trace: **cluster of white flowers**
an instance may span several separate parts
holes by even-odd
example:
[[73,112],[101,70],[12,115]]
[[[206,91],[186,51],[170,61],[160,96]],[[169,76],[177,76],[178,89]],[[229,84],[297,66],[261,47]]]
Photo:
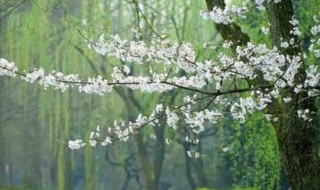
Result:
[[91,147],[92,146],[93,147],[97,145],[98,141],[97,143],[97,140],[100,136],[100,126],[98,125],[95,131],[91,132],[90,137],[89,143]]
[[[102,35],[97,42],[87,41],[90,47],[100,54],[116,57],[126,63],[148,64],[148,66],[156,64],[159,71],[154,73],[151,68],[148,74],[137,75],[125,64],[122,68],[114,67],[110,81],[99,76],[81,80],[79,76],[74,74],[66,75],[59,72],[46,73],[44,69],[36,69],[31,72],[19,72],[15,65],[4,59],[0,59],[0,74],[13,77],[19,76],[28,83],[38,83],[45,88],[50,87],[59,90],[64,91],[71,87],[76,87],[82,93],[103,95],[112,91],[114,85],[122,85],[132,89],[150,93],[155,92],[162,92],[177,89],[183,89],[194,94],[183,97],[181,106],[169,106],[162,104],[158,104],[149,116],[139,115],[135,121],[126,122],[121,120],[115,121],[113,127],[108,128],[100,137],[100,127],[97,127],[86,142],[81,140],[69,141],[68,146],[72,149],[78,149],[86,145],[95,146],[99,144],[106,146],[118,140],[127,141],[130,136],[138,132],[145,126],[158,126],[160,119],[165,119],[171,130],[178,130],[181,122],[187,125],[187,131],[195,135],[191,138],[190,134],[186,134],[186,141],[194,143],[200,141],[195,136],[205,131],[207,123],[215,124],[223,115],[219,107],[228,107],[232,117],[242,123],[246,120],[246,115],[265,109],[273,99],[281,98],[285,104],[293,100],[289,97],[280,97],[280,92],[285,89],[294,89],[294,93],[307,92],[310,97],[320,96],[319,87],[320,76],[319,66],[313,65],[304,67],[306,79],[302,81],[297,80],[297,75],[302,65],[301,55],[290,56],[283,53],[282,50],[294,46],[297,42],[293,39],[281,42],[280,51],[277,47],[270,48],[265,44],[257,44],[249,43],[245,46],[237,47],[234,55],[220,53],[214,60],[196,60],[195,50],[188,43],[172,44],[165,40],[157,40],[148,45],[141,41],[129,41],[120,39],[119,35],[113,35],[108,41]],[[230,8],[225,10],[213,9],[221,14],[229,14],[223,16],[227,21],[217,21],[225,24],[231,21],[230,13],[234,14],[243,13],[246,9],[235,10]],[[229,101],[228,94],[248,93],[232,102]],[[297,114],[302,119],[308,121],[309,110],[300,110]],[[290,22],[294,28],[293,34],[298,35],[298,21],[294,17]],[[320,34],[320,27],[312,27],[312,33],[316,39]],[[206,101],[207,106],[199,110],[198,101]],[[275,121],[279,119],[271,115],[266,115],[267,120]],[[224,48],[229,48],[233,42],[224,42]],[[255,80],[262,80],[264,85],[251,82]],[[320,40],[314,39],[313,44],[320,44]],[[179,71],[184,71],[185,75],[181,76]],[[164,143],[171,144],[170,138]],[[199,154],[191,154],[195,157],[201,156]],[[211,17],[211,12],[206,16]],[[241,82],[241,87],[236,86]],[[150,137],[155,139],[155,135]]]
[[44,70],[45,69],[39,68],[41,69],[35,69],[31,72],[26,73],[22,75],[22,79],[26,81],[27,82],[32,83],[37,82],[46,89],[47,88],[51,86],[58,90],[60,90],[63,92],[74,85],[80,82],[79,76],[75,74],[65,75],[62,73],[53,71],[52,73],[46,74]]
[[[284,74],[283,67],[288,66],[290,72],[294,67],[290,65],[291,58],[280,53],[276,48],[268,49],[265,44],[255,45],[250,43],[245,47],[237,47],[237,53],[236,58],[227,56],[222,54],[219,58],[220,65],[216,64],[209,68],[211,71],[220,76],[225,80],[233,80],[234,78],[241,79],[253,79],[257,77],[256,71],[258,70],[262,72],[264,80],[272,82],[277,80],[281,76]],[[294,66],[299,63],[294,62]],[[249,61],[244,61],[243,57],[244,58]],[[202,73],[207,71],[202,70]],[[296,61],[298,58],[293,59]],[[296,74],[291,72],[290,74]],[[207,75],[201,75],[204,77]]]
[[307,79],[305,80],[305,84],[303,84],[307,87],[315,87],[319,84],[320,74],[318,70],[318,67],[317,67],[313,65],[311,65],[308,69],[306,73],[307,75]]
[[107,42],[102,34],[97,42],[92,41],[91,39],[88,43],[88,47],[94,49],[98,54],[105,55],[115,57],[122,61],[127,62],[140,64],[151,63],[153,64],[158,63],[163,63],[166,65],[173,65],[188,72],[196,70],[192,62],[195,58],[195,52],[189,43],[176,44],[169,44],[169,41],[165,40],[155,40],[151,42],[152,46],[148,46],[145,42],[141,41],[132,41],[122,40],[119,35],[110,36],[110,38]]
[[[300,55],[291,57],[283,55],[276,48],[268,49],[265,44],[254,45],[250,43],[245,47],[237,47],[235,58],[221,53],[216,61],[210,60],[205,60],[202,62],[197,61],[192,64],[192,69],[186,69],[185,65],[180,64],[180,68],[193,75],[188,77],[184,76],[180,77],[169,77],[164,73],[152,73],[152,76],[127,76],[130,71],[129,67],[124,67],[125,72],[122,72],[119,68],[115,67],[112,75],[112,82],[109,82],[100,76],[93,78],[89,78],[84,82],[80,80],[78,75],[65,75],[59,72],[53,72],[48,74],[42,69],[37,69],[28,73],[20,74],[23,79],[28,82],[33,83],[37,81],[46,88],[51,85],[56,89],[63,91],[70,87],[79,86],[79,91],[90,94],[94,93],[101,95],[111,91],[113,86],[118,84],[127,86],[133,89],[139,89],[146,92],[161,92],[178,88],[188,88],[201,89],[212,82],[217,90],[221,89],[221,82],[226,81],[232,81],[236,79],[254,79],[258,76],[255,71],[259,70],[263,75],[263,79],[276,85],[269,87],[276,88],[270,92],[270,95],[262,94],[266,101],[262,102],[257,102],[257,108],[261,109],[269,102],[268,98],[276,97],[280,88],[291,87],[295,86],[297,92],[306,87],[314,87],[318,85],[319,77],[316,66],[311,66],[307,71],[307,80],[302,84],[294,84],[294,78],[301,65]],[[2,75],[14,76],[18,71],[14,64],[9,62],[2,58],[0,66]],[[244,121],[243,112],[245,114],[248,109],[245,105],[241,103],[232,107],[234,117]],[[189,114],[188,118],[189,123],[199,127],[201,124],[195,124],[201,119],[208,119],[204,115],[210,115],[210,111],[196,113],[192,118]],[[167,109],[167,115],[169,126],[175,127],[178,116]],[[182,57],[186,56],[186,52],[194,52],[193,50],[189,50],[189,46],[185,46],[187,50],[180,51],[181,55],[175,57]],[[145,54],[140,54],[136,57],[142,56],[144,58]],[[294,25],[298,21],[292,21]],[[150,46],[149,49],[156,49]],[[240,106],[242,109],[235,109]],[[191,122],[191,120],[196,120],[196,122]],[[287,47],[287,44],[282,46]],[[164,65],[168,64],[165,61]],[[216,93],[213,90],[212,94]],[[188,61],[194,61],[193,59]]]
[[[162,104],[158,104],[149,116],[144,116],[140,113],[134,122],[126,122],[122,120],[118,120],[114,121],[113,127],[109,127],[102,133],[99,125],[95,130],[96,131],[91,132],[90,137],[87,142],[77,140],[75,141],[69,141],[71,145],[70,148],[75,149],[88,145],[95,147],[99,143],[103,146],[109,145],[116,141],[127,141],[131,135],[134,135],[147,125],[156,127],[159,123],[159,119],[165,119],[168,125],[172,130],[176,130],[180,129],[178,123],[181,117],[184,117],[188,128],[194,133],[192,134],[197,134],[204,131],[204,127],[206,120],[213,124],[223,115],[217,111],[212,111],[206,110],[198,112],[192,112],[192,106],[189,105],[195,105],[197,100],[195,96],[194,97],[186,96],[184,99],[184,104],[181,106],[170,108],[166,107]],[[191,138],[187,135],[185,140],[194,144],[199,144],[199,139],[195,136]],[[167,137],[163,143],[170,145],[173,141]],[[157,140],[156,136],[151,133],[150,138],[154,140]]]
[[18,70],[14,63],[12,62],[7,61],[6,59],[0,58],[0,77],[1,75],[14,77],[16,74],[16,73]]
[[234,119],[239,120],[239,122],[244,123],[245,121],[245,116],[247,113],[247,112],[251,113],[256,109],[257,104],[253,99],[252,97],[249,97],[245,98],[240,98],[240,100],[238,104],[237,102],[232,105],[230,110],[232,115]]
[[298,117],[299,117],[306,121],[310,121],[313,120],[309,118],[309,113],[310,115],[309,110],[310,109],[306,109],[304,110],[299,110],[297,111]]
[[224,153],[225,151],[225,153],[229,151],[229,148],[228,147],[224,147],[222,150]]
[[311,31],[311,34],[315,36],[319,34],[320,34],[320,25],[317,25],[312,27],[310,33]]
[[199,143],[199,139],[195,139],[191,138],[187,135],[185,138],[185,141],[188,142],[192,143],[193,144],[198,144]]
[[313,52],[316,58],[320,58],[320,27],[319,22],[320,24],[319,16],[317,15],[316,14],[313,18],[315,24],[311,29],[310,31],[312,35],[311,41],[312,43],[310,47],[309,48],[310,51]]
[[168,126],[174,128],[172,129],[176,129],[177,127],[177,123],[179,119],[178,115],[174,112],[169,109],[169,108],[168,106],[166,110],[167,122]]
[[[43,69],[38,69],[28,73],[20,74],[23,80],[32,83],[37,81],[46,88],[50,86],[63,91],[72,86],[79,86],[79,90],[88,94],[95,93],[101,95],[112,90],[112,86],[118,83],[136,89],[149,88],[146,92],[157,91],[163,91],[164,88],[172,89],[176,87],[169,84],[171,83],[185,87],[192,87],[199,89],[214,81],[216,90],[221,90],[220,81],[232,81],[235,79],[253,79],[257,77],[256,70],[259,70],[263,74],[264,80],[276,83],[266,89],[248,89],[248,91],[253,90],[253,95],[256,95],[256,100],[252,97],[240,98],[238,102],[233,103],[230,110],[233,118],[245,123],[245,115],[254,111],[263,109],[270,103],[272,98],[277,98],[279,94],[279,90],[288,86],[295,88],[298,94],[303,88],[317,87],[320,79],[317,66],[310,66],[307,70],[307,80],[302,84],[294,84],[294,78],[301,65],[300,55],[291,57],[283,55],[275,48],[270,50],[264,44],[254,45],[249,43],[246,47],[237,48],[236,58],[225,55],[220,55],[216,61],[207,60],[194,63],[198,68],[192,72],[196,75],[189,77],[173,77],[168,79],[164,74],[159,74],[153,73],[153,77],[136,76],[138,77],[124,75],[119,68],[115,68],[112,75],[113,79],[111,84],[100,76],[93,78],[89,78],[86,82],[82,82],[77,75],[65,75],[59,72],[53,72],[47,75]],[[201,111],[193,111],[192,107],[196,102],[196,96],[187,96],[182,99],[186,105],[178,109],[165,107],[161,104],[157,105],[155,109],[149,117],[139,115],[136,121],[127,123],[123,121],[115,122],[113,128],[108,130],[109,131],[104,140],[99,140],[100,136],[100,129],[98,128],[91,135],[88,144],[95,147],[99,141],[103,147],[109,144],[115,139],[126,141],[130,135],[135,133],[141,129],[141,126],[149,125],[156,125],[158,122],[157,116],[164,111],[167,124],[174,130],[176,130],[180,117],[188,125],[193,133],[198,134],[205,130],[205,122],[215,123],[222,115],[218,110],[205,109]],[[2,75],[15,76],[18,71],[14,64],[9,62],[2,58],[0,67]],[[83,147],[86,143],[79,139],[74,141],[69,141],[68,145],[72,149],[77,149]],[[306,119],[306,112],[299,112],[298,114],[301,118]],[[309,96],[314,96],[320,93],[315,88]],[[289,102],[291,98],[284,98],[284,102]],[[246,56],[247,62],[240,60]],[[151,89],[149,85],[155,85]],[[219,100],[213,103],[219,104]],[[183,114],[179,117],[178,112]],[[239,89],[232,89],[236,92]],[[216,94],[213,90],[212,95]],[[225,102],[221,101],[221,105]],[[163,85],[166,87],[159,87]]]
[[285,49],[289,47],[289,43],[285,41],[280,43],[280,47],[285,48]]
[[200,158],[201,154],[199,152],[193,151],[187,151],[187,153],[188,157],[193,158]]
[[265,10],[264,4],[265,2],[268,3],[272,2],[275,3],[279,3],[282,1],[280,0],[254,0],[254,2],[258,10]]
[[[166,77],[168,76],[164,74],[159,74],[153,73],[152,76],[127,76],[123,74],[119,68],[115,67],[113,68],[113,72],[111,75],[113,79],[113,83],[118,83],[126,86],[134,90],[140,90],[143,92],[150,92],[148,93],[157,92],[162,92],[174,89],[176,87],[175,86],[165,83]],[[169,81],[174,83],[176,81],[168,80],[166,82],[170,82]]]
[[92,94],[94,93],[99,95],[103,95],[104,94],[112,91],[112,85],[109,84],[107,80],[104,79],[100,76],[99,76],[95,78],[88,78],[86,84],[80,86],[79,89],[80,92],[84,92],[88,94]]
[[75,139],[77,140],[72,140],[74,141],[70,140],[68,142],[68,147],[72,150],[79,149],[87,144],[85,143],[80,139]]
[[166,137],[165,142],[167,145],[171,145],[173,141],[171,139],[167,138]]
[[213,7],[213,8],[210,12],[200,11],[200,15],[206,20],[211,20],[218,24],[223,24],[227,25],[231,23],[233,20],[232,16],[236,16],[240,18],[246,18],[245,15],[245,14],[248,10],[248,9],[245,2],[242,6],[228,5],[226,5],[225,9],[222,9],[218,7]]
[[293,16],[292,20],[288,21],[292,24],[293,27],[291,31],[290,32],[291,34],[299,36],[300,34],[301,36],[301,33],[298,27],[299,21],[294,17]]
[[212,124],[213,124],[217,123],[217,119],[221,117],[222,115],[221,113],[215,110],[211,110],[205,109],[205,110],[197,112],[196,111],[192,112],[189,112],[189,110],[184,110],[184,115],[186,124],[191,128],[194,133],[199,134],[199,133],[204,131],[205,122],[209,122]]

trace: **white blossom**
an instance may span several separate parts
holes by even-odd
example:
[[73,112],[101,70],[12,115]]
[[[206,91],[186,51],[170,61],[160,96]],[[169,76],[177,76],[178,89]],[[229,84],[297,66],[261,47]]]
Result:
[[130,68],[126,65],[124,65],[123,68],[123,72],[127,75],[129,75],[130,71]]
[[174,128],[172,129],[176,129],[177,125],[177,123],[179,119],[178,115],[170,110],[169,107],[167,107],[165,113],[166,113],[167,121],[168,126]]
[[152,133],[151,136],[150,134],[151,139],[156,140],[157,140],[157,139],[156,135]]
[[89,142],[90,146],[95,147],[97,145],[97,141],[95,140],[89,140]]
[[247,6],[244,3],[242,6],[226,5],[225,9],[223,11],[221,8],[217,7],[213,7],[213,9],[209,12],[207,12],[201,11],[200,14],[203,18],[207,20],[209,19],[214,21],[215,23],[220,24],[225,24],[225,25],[229,24],[233,21],[232,16],[237,16],[241,18],[245,18],[245,14],[248,10]]
[[166,137],[165,142],[168,146],[169,145],[172,143],[172,140],[171,140],[167,138]]
[[79,149],[84,146],[85,146],[85,144],[81,139],[77,139],[73,141],[71,140],[68,141],[68,147],[72,150]]
[[297,111],[298,117],[302,118],[303,120],[308,121],[309,119],[308,115],[309,117],[309,109],[304,109],[306,110],[299,110]]
[[88,80],[87,84],[78,87],[80,92],[84,92],[88,94],[90,94],[94,93],[99,95],[103,95],[104,94],[112,91],[112,86],[108,84],[108,81],[104,79],[100,76],[96,77],[98,78],[88,78]]
[[200,153],[199,152],[195,152],[195,158],[200,158]]
[[283,48],[288,48],[289,47],[289,43],[287,42],[281,42],[280,46]]
[[265,114],[265,117],[267,121],[271,121],[271,119],[272,115],[270,114]]
[[6,59],[0,58],[0,76],[3,75],[8,76],[15,77],[15,72],[18,71],[18,70],[14,63],[12,62],[7,61]]
[[102,142],[101,143],[102,146],[106,146],[107,145],[112,144],[111,138],[108,136],[106,136],[105,140]]
[[[306,92],[312,98],[320,95],[318,88],[320,79],[319,66],[304,64],[305,80],[296,80],[303,63],[302,55],[288,55],[283,52],[284,48],[291,48],[298,44],[295,38],[281,40],[279,49],[263,43],[258,44],[250,43],[237,47],[232,55],[222,52],[212,59],[196,59],[196,51],[188,42],[176,43],[171,43],[167,40],[155,40],[148,44],[142,41],[131,41],[123,39],[118,35],[114,35],[107,38],[101,35],[97,41],[87,40],[88,46],[98,53],[121,60],[125,64],[113,68],[111,76],[106,78],[99,76],[82,78],[76,74],[66,74],[54,71],[48,72],[41,68],[35,69],[30,72],[19,71],[15,64],[4,59],[0,58],[0,75],[12,77],[20,76],[25,82],[38,84],[45,88],[51,88],[62,91],[72,88],[84,93],[102,95],[112,92],[113,88],[119,85],[146,93],[159,93],[169,91],[175,91],[179,89],[186,91],[186,95],[177,100],[181,105],[171,105],[163,100],[155,106],[150,115],[139,114],[133,121],[116,120],[113,126],[108,128],[104,131],[99,126],[90,134],[90,138],[86,140],[76,140],[67,142],[70,149],[78,149],[86,145],[95,146],[99,145],[106,146],[117,140],[127,141],[130,136],[138,132],[146,126],[157,127],[162,119],[171,130],[177,130],[181,121],[192,135],[187,134],[184,141],[195,144],[200,142],[196,135],[215,124],[226,114],[230,114],[234,120],[244,123],[248,114],[264,110],[273,100],[281,98],[284,104],[292,101],[292,97],[281,97],[281,91],[291,89],[296,93]],[[243,16],[246,11],[244,7],[233,7],[228,5],[225,10],[220,9],[215,7],[211,12],[201,13],[205,18],[213,20],[217,23],[224,24],[230,24],[235,16]],[[320,58],[320,42],[317,38],[320,33],[320,29],[318,25],[311,27],[312,43],[309,48],[316,58]],[[298,20],[293,18],[289,21],[293,28],[292,34],[299,35]],[[296,114],[304,120],[309,121],[310,114],[308,110],[299,110]],[[150,72],[139,74],[130,70],[129,66],[144,67]],[[278,121],[280,118],[266,113],[265,118],[269,121]],[[234,43],[226,40],[221,47],[226,48],[234,47]],[[250,82],[257,79],[263,80],[265,85],[259,85]],[[264,0],[255,0],[256,5],[263,6]],[[193,157],[201,156],[196,152],[192,151],[188,153]],[[230,96],[234,94],[241,94],[241,96],[233,96],[235,101],[230,101]],[[208,106],[204,108],[197,102],[201,100]],[[167,138],[164,143],[171,144],[172,140]],[[238,81],[246,87],[238,86]],[[229,110],[222,110],[221,107],[227,107]],[[262,28],[265,34],[268,28]],[[155,139],[154,134],[150,137]]]
[[283,101],[286,103],[290,102],[292,99],[293,98],[288,97],[290,98],[283,98]]
[[192,156],[191,151],[187,151],[187,155],[191,158]]
[[268,35],[270,32],[269,28],[265,27],[262,27],[261,30],[264,35]]

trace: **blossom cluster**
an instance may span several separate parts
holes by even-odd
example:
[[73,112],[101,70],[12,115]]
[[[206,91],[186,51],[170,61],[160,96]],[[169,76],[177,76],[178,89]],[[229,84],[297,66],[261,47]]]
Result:
[[74,140],[69,140],[68,143],[68,147],[72,150],[79,149],[84,146],[85,146],[85,143],[82,141],[84,140],[78,139]]
[[320,58],[320,18],[319,20],[320,16],[319,15],[315,15],[313,18],[313,20],[315,24],[312,28],[311,26],[310,33],[312,34],[311,39],[312,44],[310,45],[309,50],[315,54],[313,55],[317,58]]
[[[234,18],[239,18],[243,19],[247,18],[245,14],[249,11],[248,5],[249,1],[243,1],[242,5],[240,6],[239,6],[228,4],[225,5],[224,9],[221,8],[216,6],[211,9],[213,10],[207,11],[200,11],[200,16],[201,16],[206,20],[212,20],[214,23],[227,25],[233,22]],[[280,0],[255,0],[254,2],[254,6],[259,10],[265,10],[264,6],[265,2],[269,3],[271,2],[275,3],[279,3],[282,1]],[[301,33],[297,30],[298,31],[294,31],[296,35]]]
[[0,58],[0,76],[4,75],[5,76],[9,76],[13,77],[17,74],[15,72],[18,70],[14,63],[12,62],[7,61],[6,59]]
[[[111,91],[113,85],[125,85],[134,89],[141,89],[147,92],[161,92],[165,90],[171,90],[175,88],[182,88],[199,93],[205,94],[214,99],[210,101],[217,105],[225,105],[228,99],[218,98],[215,97],[239,92],[251,92],[251,96],[247,97],[242,97],[237,101],[229,103],[231,116],[235,119],[245,123],[245,115],[252,113],[257,110],[263,110],[275,98],[279,98],[279,91],[287,87],[295,88],[295,92],[298,93],[306,89],[315,88],[309,91],[310,96],[316,96],[320,93],[315,87],[317,87],[320,79],[320,75],[317,66],[310,66],[306,71],[306,80],[298,84],[295,81],[295,76],[302,64],[300,55],[292,56],[288,56],[281,53],[277,48],[269,49],[263,44],[255,45],[249,42],[246,47],[238,47],[235,56],[229,56],[225,54],[220,54],[216,60],[193,61],[193,69],[184,71],[193,75],[178,77],[169,77],[164,73],[153,73],[152,76],[129,76],[130,70],[127,66],[122,70],[116,67],[112,74],[112,81],[110,82],[100,76],[82,81],[78,75],[73,74],[69,75],[65,75],[59,72],[52,72],[48,74],[42,69],[36,69],[31,72],[25,73],[20,73],[14,64],[2,59],[0,62],[1,75],[15,76],[20,75],[22,79],[30,83],[37,82],[45,88],[51,86],[59,90],[64,91],[70,87],[78,87],[79,91],[90,94],[95,93],[101,95]],[[100,129],[91,135],[88,144],[95,147],[99,141],[104,146],[110,144],[116,139],[125,141],[133,134],[140,130],[142,126],[151,125],[157,125],[158,121],[157,115],[163,113],[162,119],[166,119],[168,126],[174,130],[178,130],[178,124],[182,121],[186,123],[192,133],[199,134],[205,130],[206,123],[215,123],[223,114],[219,111],[211,108],[207,108],[197,112],[192,105],[196,105],[197,100],[196,96],[193,97],[187,96],[183,98],[184,106],[178,107],[168,107],[164,108],[164,105],[158,105],[149,117],[139,115],[135,122],[116,121],[103,140],[97,140],[100,136]],[[241,80],[249,84],[248,80],[253,80],[259,77],[257,71],[262,74],[263,80],[269,83],[269,86],[253,86],[244,89],[232,88],[226,88],[225,84],[229,84]],[[86,143],[78,139],[78,140],[68,142],[70,149],[77,149],[83,147]],[[305,111],[296,114],[306,120],[308,115]],[[203,87],[211,85],[211,91],[203,91]],[[284,102],[289,102],[289,98],[284,98]]]
[[267,3],[272,3],[270,2],[275,3],[279,3],[282,1],[280,0],[254,0],[254,2],[258,10],[265,10],[264,4]]
[[150,63],[154,64],[159,63],[167,65],[172,65],[176,66],[181,69],[188,71],[193,71],[195,70],[194,66],[191,61],[195,59],[195,52],[189,43],[177,44],[179,43],[171,44],[166,40],[158,40],[152,41],[152,46],[147,45],[144,41],[129,41],[121,39],[119,35],[113,35],[109,37],[109,40],[104,39],[106,38],[102,34],[97,42],[93,40],[88,40],[88,48],[95,50],[98,54],[105,55],[115,57],[124,62],[130,63],[143,64]]
[[[130,136],[139,132],[142,128],[146,126],[150,126],[157,127],[160,119],[166,119],[168,126],[172,128],[172,130],[177,130],[179,117],[178,113],[182,110],[187,111],[189,114],[184,114],[186,118],[191,113],[191,106],[187,106],[191,104],[190,102],[182,106],[171,109],[168,107],[165,108],[163,104],[158,104],[155,108],[153,112],[148,116],[144,116],[141,114],[137,117],[135,121],[131,121],[127,122],[122,120],[115,120],[112,127],[104,128],[104,132],[98,125],[95,130],[91,132],[89,139],[85,141],[79,139],[73,140],[69,140],[68,145],[70,149],[79,149],[84,146],[88,145],[94,147],[98,145],[105,146],[109,145],[116,141],[122,141],[126,142]],[[199,116],[206,116],[197,123],[203,127],[196,131],[200,132],[204,130],[204,124],[206,119],[212,121],[217,119],[222,114],[218,113],[204,113],[201,112],[197,113],[193,113]],[[199,139],[188,137],[185,139],[195,144],[199,143]],[[171,144],[172,140],[167,138],[164,143]],[[157,140],[155,135],[151,134],[151,139]],[[194,126],[190,128],[194,131]],[[103,136],[100,134],[103,133]]]
[[[107,41],[103,35],[97,42],[87,40],[89,47],[100,54],[117,58],[126,64],[136,64],[135,66],[155,65],[163,68],[156,72],[150,69],[149,73],[137,74],[132,71],[128,65],[113,68],[113,72],[108,80],[100,76],[88,78],[84,80],[76,74],[64,74],[60,72],[52,72],[48,73],[42,68],[27,72],[20,72],[14,64],[4,59],[0,59],[0,74],[12,77],[18,76],[28,83],[38,83],[45,88],[52,87],[57,90],[64,91],[71,87],[76,88],[82,93],[103,95],[112,91],[114,85],[122,85],[132,89],[150,93],[181,89],[190,93],[181,99],[181,106],[158,104],[150,115],[146,116],[140,114],[135,121],[126,122],[122,120],[115,121],[112,127],[102,129],[98,126],[86,141],[79,139],[69,141],[68,146],[72,149],[78,149],[86,145],[95,146],[99,144],[103,146],[111,144],[115,141],[127,141],[130,136],[136,133],[146,126],[157,127],[160,119],[165,121],[170,130],[181,131],[181,124],[186,125],[186,140],[195,144],[199,142],[197,136],[206,130],[208,123],[213,124],[217,123],[218,119],[225,115],[226,110],[218,108],[229,108],[228,113],[234,119],[244,124],[247,115],[264,109],[275,99],[282,99],[284,104],[288,104],[292,101],[292,97],[282,97],[280,92],[289,89],[296,93],[307,92],[310,98],[320,96],[319,87],[320,76],[318,65],[305,65],[300,54],[294,55],[288,55],[284,53],[286,49],[295,47],[297,42],[293,38],[282,42],[279,47],[270,48],[265,44],[259,44],[247,43],[246,46],[237,47],[234,56],[226,53],[220,53],[213,59],[197,60],[195,51],[189,43],[171,44],[166,40],[157,40],[149,44],[142,41],[129,41],[121,39],[119,35],[113,35]],[[316,39],[320,34],[319,25],[312,27],[311,32],[314,38],[312,43],[320,45],[320,40]],[[297,110],[296,115],[306,121],[312,121],[309,117],[311,113],[307,110]],[[298,20],[293,17],[290,21],[293,28],[292,35],[300,35],[298,27]],[[214,18],[219,23],[226,24],[232,21],[231,17],[223,15],[225,21]],[[278,117],[267,114],[265,118],[269,121],[277,121]],[[304,80],[297,80],[303,66],[305,76]],[[231,9],[225,13],[243,13],[245,9],[238,11]],[[196,157],[201,156],[196,152],[189,151],[189,156]],[[228,48],[233,42],[225,42],[223,47]],[[230,95],[237,98],[230,102]],[[170,144],[171,140],[167,138],[165,143]],[[223,10],[213,9],[224,14]],[[241,98],[233,94],[242,94]],[[154,135],[150,135],[152,139],[156,139]],[[207,13],[210,18],[211,13]],[[182,71],[186,74],[181,75]],[[254,81],[263,81],[258,83]],[[199,103],[203,102],[205,106]]]
[[223,9],[222,9],[218,7],[213,7],[213,9],[208,12],[202,11],[200,11],[200,16],[201,16],[206,20],[211,20],[218,24],[222,24],[227,25],[233,22],[233,16],[236,16],[240,18],[246,18],[245,15],[246,12],[248,12],[248,8],[246,5],[246,3],[245,2],[242,6],[228,5]]

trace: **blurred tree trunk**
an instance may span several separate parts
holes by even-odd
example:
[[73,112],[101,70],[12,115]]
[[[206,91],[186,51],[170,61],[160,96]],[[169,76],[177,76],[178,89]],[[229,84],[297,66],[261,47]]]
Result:
[[[0,187],[4,186],[5,182],[6,171],[5,170],[5,141],[3,133],[4,122],[3,124],[4,117],[3,119],[2,114],[2,100],[0,100],[0,148],[1,146],[0,151]],[[0,97],[4,97],[2,95],[3,90],[2,89],[2,80],[0,83]],[[0,24],[0,29],[1,27],[1,22]]]
[[[149,189],[156,190],[158,189],[161,173],[165,152],[165,143],[164,135],[164,123],[160,121],[161,126],[155,127],[154,133],[155,133],[157,140],[161,143],[157,143],[152,152],[148,150],[148,146],[149,142],[146,142],[145,138],[142,131],[135,135],[134,140],[135,138],[137,148],[137,152],[143,174],[144,184],[145,188],[149,190]],[[128,117],[129,121],[135,121],[135,115],[141,112],[142,108],[140,104],[134,97],[132,90],[128,89],[127,92],[120,90],[117,91],[120,96],[126,101],[127,105]]]
[[[196,150],[201,154],[201,139],[198,145],[195,145],[189,142],[182,142],[183,150],[184,148],[185,164],[186,176],[191,189],[195,189],[199,188],[206,187],[208,186],[206,177],[204,171],[203,163],[203,159],[201,157],[196,159],[192,158],[188,155],[188,150],[189,152],[192,148],[192,146],[196,146]],[[195,171],[196,175],[192,172]]]
[[[0,148],[1,146],[0,151],[0,187],[4,185],[5,183],[5,174],[6,176],[5,169],[5,141],[3,133],[4,122],[2,121],[4,120],[3,115],[3,111],[2,100],[0,100]],[[0,83],[0,97],[4,97],[2,93],[4,92],[2,85],[3,85],[3,80],[1,80]],[[1,38],[4,26],[3,22],[0,22],[0,36]],[[0,46],[0,55],[2,52],[2,46]],[[0,17],[2,17],[2,13],[0,13]]]

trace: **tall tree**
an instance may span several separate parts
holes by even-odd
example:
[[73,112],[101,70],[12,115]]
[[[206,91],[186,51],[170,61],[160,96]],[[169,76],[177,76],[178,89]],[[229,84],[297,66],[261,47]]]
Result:
[[[320,185],[320,161],[318,152],[317,131],[315,124],[315,114],[312,115],[312,121],[305,121],[297,116],[297,111],[307,109],[316,114],[317,109],[313,98],[310,98],[306,92],[295,93],[293,87],[282,90],[281,94],[285,97],[289,97],[293,100],[289,103],[282,103],[277,99],[273,99],[268,106],[268,112],[279,117],[277,121],[272,122],[275,129],[282,161],[282,165],[285,171],[287,177],[291,185],[295,189],[318,189]],[[281,42],[293,40],[299,41],[298,36],[292,33],[295,26],[290,23],[295,16],[291,0],[282,0],[277,3],[270,1],[266,3],[267,12],[270,24],[271,39],[274,46],[281,49]],[[249,36],[242,31],[240,26],[233,22],[228,25],[220,24],[216,24],[216,28],[225,40],[232,41],[234,45],[232,50],[236,51],[237,46],[246,46],[250,41]],[[295,77],[294,81],[297,85],[306,80],[306,71],[305,73],[306,64],[302,57],[302,51],[298,43],[294,46],[287,48],[284,54],[292,57],[298,55],[302,60],[302,65]],[[226,3],[222,0],[206,0],[208,10],[212,10],[215,6],[225,9]],[[262,78],[255,83],[265,83]]]

